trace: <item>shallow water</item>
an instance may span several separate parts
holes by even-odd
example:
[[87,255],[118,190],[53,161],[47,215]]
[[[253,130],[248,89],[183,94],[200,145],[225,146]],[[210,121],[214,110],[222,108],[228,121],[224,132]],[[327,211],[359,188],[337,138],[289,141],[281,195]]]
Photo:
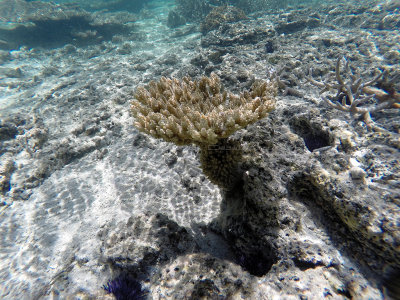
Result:
[[[197,243],[201,252],[243,267],[234,257],[244,241],[213,233],[213,223],[227,212],[226,194],[204,176],[198,158],[198,148],[194,146],[179,147],[138,132],[133,125],[135,121],[130,112],[135,89],[163,76],[181,78],[188,76],[196,79],[216,73],[227,91],[237,94],[250,88],[255,79],[267,81],[279,77],[280,83],[275,112],[262,121],[234,134],[245,146],[249,162],[244,177],[250,182],[260,169],[271,167],[268,189],[246,191],[256,198],[268,192],[282,194],[280,212],[290,212],[277,232],[253,231],[256,240],[266,237],[288,251],[274,255],[288,262],[296,255],[297,244],[306,241],[314,263],[306,272],[297,266],[282,267],[278,262],[268,273],[258,277],[243,271],[243,282],[251,282],[251,298],[303,296],[318,300],[327,288],[336,296],[383,299],[385,293],[394,294],[393,289],[384,290],[382,274],[399,263],[399,253],[396,249],[399,233],[399,148],[400,118],[398,100],[383,109],[374,109],[384,101],[359,90],[352,92],[360,102],[358,111],[348,111],[349,95],[337,88],[338,78],[335,68],[342,67],[338,72],[347,81],[369,83],[384,69],[386,75],[370,85],[386,97],[398,97],[400,69],[400,1],[206,1],[41,1],[1,0],[0,5],[0,263],[0,299],[65,299],[69,297],[107,297],[103,285],[121,271],[115,265],[115,257],[105,245],[120,231],[120,221],[130,230],[130,219],[139,220],[135,228],[140,233],[128,252],[134,253],[143,268],[133,272],[149,292],[150,299],[173,299],[173,295],[186,290],[166,280],[166,265],[183,254],[176,250],[160,250],[167,259],[157,252],[161,246],[153,240],[154,223],[145,223],[159,212],[185,230]],[[332,198],[333,216],[342,220],[330,228],[325,206],[315,214],[303,195],[292,195],[289,187],[303,187],[292,172],[299,171],[313,159],[325,170],[318,178],[322,181],[325,175],[341,187]],[[342,280],[352,272],[363,291],[330,287],[330,276]],[[287,146],[286,151],[264,140],[266,125],[271,126],[271,140]],[[279,271],[287,277],[304,275],[305,282],[277,280]],[[267,228],[270,220],[261,217],[252,225]],[[371,124],[362,113],[364,108],[371,109]],[[291,217],[298,220],[298,231],[292,231]],[[331,90],[323,94],[324,83],[331,83]],[[376,256],[372,263],[362,261],[363,254],[368,258]],[[217,11],[223,4],[228,4],[229,11]],[[159,257],[150,263],[146,258],[154,254]],[[220,285],[220,297],[229,295]],[[334,273],[329,265],[341,265]],[[312,281],[321,279],[314,287],[307,284]],[[339,232],[341,224],[349,231]],[[279,292],[279,281],[286,287]],[[317,84],[309,84],[311,75]]]

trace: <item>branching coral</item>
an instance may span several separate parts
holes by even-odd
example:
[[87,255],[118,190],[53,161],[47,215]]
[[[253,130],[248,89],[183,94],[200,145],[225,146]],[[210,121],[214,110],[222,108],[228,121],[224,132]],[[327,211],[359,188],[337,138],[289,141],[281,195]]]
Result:
[[[373,79],[367,82],[363,81],[358,71],[353,72],[350,67],[349,62],[344,58],[339,58],[336,63],[335,76],[337,83],[329,82],[321,82],[317,81],[312,78],[312,72],[310,69],[310,76],[307,81],[321,89],[320,94],[333,90],[337,91],[334,97],[324,97],[325,102],[330,106],[341,111],[349,112],[353,115],[361,115],[363,120],[368,127],[375,130],[383,130],[375,124],[371,118],[370,113],[376,112],[388,108],[400,108],[400,94],[395,89],[394,84],[395,78],[390,81],[386,80],[387,72],[382,72]],[[344,69],[344,78],[341,69],[342,60],[345,62]],[[367,102],[374,102],[368,105]]]
[[198,81],[191,81],[187,76],[181,81],[177,79],[161,78],[159,82],[152,81],[147,87],[139,87],[135,94],[135,99],[132,103],[131,110],[133,115],[136,119],[135,126],[141,131],[149,134],[156,138],[160,138],[178,145],[199,144],[215,144],[220,139],[226,138],[236,131],[266,116],[274,107],[275,102],[274,98],[277,88],[275,82],[262,82],[258,81],[253,84],[251,91],[236,95],[222,91],[219,77],[213,73],[210,77],[203,77]]
[[212,182],[225,187],[232,184],[237,173],[236,164],[240,161],[241,153],[240,145],[228,140],[228,137],[238,130],[263,118],[274,108],[277,89],[277,81],[264,82],[256,81],[249,92],[244,92],[239,95],[235,95],[222,90],[220,78],[212,73],[210,77],[203,77],[198,81],[191,81],[187,76],[182,80],[162,77],[159,82],[151,81],[147,87],[138,87],[135,94],[135,99],[132,103],[131,110],[136,120],[135,125],[139,130],[155,137],[180,145],[196,144],[200,147],[201,153],[200,157],[204,172]]

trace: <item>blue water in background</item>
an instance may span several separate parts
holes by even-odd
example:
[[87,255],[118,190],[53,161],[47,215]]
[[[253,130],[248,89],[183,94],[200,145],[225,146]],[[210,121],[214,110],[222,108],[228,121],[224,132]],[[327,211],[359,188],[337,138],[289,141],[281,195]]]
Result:
[[[160,7],[164,4],[171,6],[171,0],[162,1],[164,0],[99,0],[95,1],[79,0],[61,0],[55,1],[47,0],[43,0],[40,2],[51,2],[61,4],[77,4],[86,9],[91,10],[92,5],[105,4],[115,4],[115,9],[123,11],[124,10],[134,12],[138,12],[145,6],[156,2]],[[282,0],[278,1],[276,0],[270,1],[270,2],[281,7],[288,5],[294,5],[316,3],[320,2],[322,3],[325,1],[317,0]],[[216,6],[224,4],[232,5],[236,5],[240,0],[212,0],[207,2]],[[37,0],[24,0],[30,2],[39,1]],[[337,2],[343,2],[342,0]]]

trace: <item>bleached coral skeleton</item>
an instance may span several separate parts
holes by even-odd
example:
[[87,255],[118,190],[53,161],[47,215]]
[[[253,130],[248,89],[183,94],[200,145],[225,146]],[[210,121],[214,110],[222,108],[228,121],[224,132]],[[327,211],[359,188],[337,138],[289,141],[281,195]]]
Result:
[[[351,115],[360,115],[368,128],[375,130],[382,131],[383,129],[376,125],[372,119],[370,114],[384,109],[393,108],[400,108],[400,94],[396,90],[394,86],[394,81],[398,78],[394,78],[389,82],[386,80],[387,72],[380,72],[376,77],[369,81],[363,82],[360,74],[357,69],[354,73],[350,67],[349,62],[345,57],[339,57],[336,63],[335,74],[336,83],[327,81],[323,82],[317,81],[312,78],[312,70],[310,70],[310,75],[307,79],[311,84],[320,88],[320,94],[333,90],[337,91],[335,97],[323,97],[324,101],[330,106],[341,111],[350,112]],[[341,71],[342,62],[344,62],[344,72],[345,76],[342,76],[342,69]],[[368,102],[375,102],[372,104],[365,104]],[[373,87],[376,85],[381,87]]]

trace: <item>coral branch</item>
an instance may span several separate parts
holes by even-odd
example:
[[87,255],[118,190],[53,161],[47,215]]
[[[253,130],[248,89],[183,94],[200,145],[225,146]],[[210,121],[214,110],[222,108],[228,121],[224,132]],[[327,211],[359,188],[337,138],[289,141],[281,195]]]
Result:
[[[335,76],[337,83],[327,82],[319,82],[312,78],[312,70],[310,70],[310,75],[307,79],[311,84],[321,89],[320,94],[330,91],[336,90],[336,94],[333,98],[332,96],[323,97],[324,101],[330,106],[341,111],[349,112],[352,115],[360,115],[365,123],[370,129],[379,130],[383,130],[372,121],[370,114],[388,108],[400,108],[400,94],[394,89],[394,80],[387,82],[386,78],[388,74],[385,70],[371,80],[364,83],[358,71],[354,74],[350,69],[349,62],[344,58],[338,58],[335,70]],[[345,62],[344,67],[344,73],[341,69],[343,60]],[[367,105],[368,102],[374,102],[373,104]],[[373,86],[378,84],[379,88]]]
[[173,142],[178,145],[199,144],[215,144],[220,139],[226,138],[236,131],[249,125],[264,117],[274,108],[277,89],[277,81],[264,82],[256,81],[249,92],[245,92],[238,95],[220,91],[222,90],[219,77],[212,73],[210,77],[203,77],[198,81],[192,81],[186,77],[181,80],[162,77],[159,82],[150,82],[149,86],[137,88],[134,101],[132,101],[131,110],[136,120],[135,125],[141,131],[149,134],[156,138],[161,138],[169,142]]

